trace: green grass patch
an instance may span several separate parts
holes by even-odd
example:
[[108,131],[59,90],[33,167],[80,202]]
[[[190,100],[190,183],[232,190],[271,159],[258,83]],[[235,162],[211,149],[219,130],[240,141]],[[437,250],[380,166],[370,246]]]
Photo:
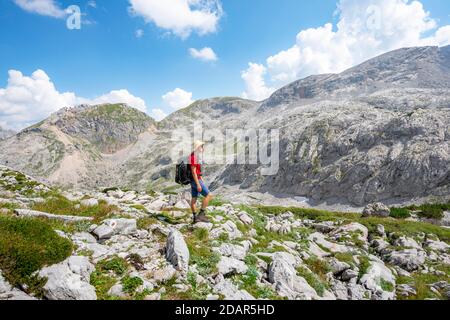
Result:
[[439,220],[443,218],[444,212],[445,211],[450,211],[450,203],[440,203],[442,204],[436,203],[432,204],[428,203],[428,204],[419,205],[419,206],[416,205],[408,207],[408,209],[416,211],[419,211],[419,216],[423,218],[430,219],[435,219]]
[[368,257],[364,256],[360,256],[359,259],[359,263],[360,261],[359,267],[358,280],[360,280],[367,272],[371,264],[370,260]]
[[98,205],[94,206],[86,206],[82,205],[77,201],[71,201],[63,196],[61,195],[55,195],[50,197],[43,202],[34,204],[31,208],[33,210],[59,215],[67,215],[89,217],[94,217],[96,222],[98,222],[110,215],[118,212],[119,210],[115,205],[109,205],[106,201],[102,200],[99,201]]
[[143,280],[141,278],[137,277],[134,277],[126,276],[122,278],[121,282],[123,287],[123,291],[133,297],[138,287],[144,284]]
[[394,292],[395,290],[395,286],[394,284],[390,282],[385,280],[386,279],[380,279],[380,285],[383,290],[389,292]]
[[[211,250],[211,245],[207,238],[203,240],[199,240],[198,235],[194,233],[188,234],[186,238],[186,242],[190,253],[190,265],[197,265],[197,269],[200,275],[207,276],[217,271],[217,265],[220,260],[220,255],[217,253]],[[204,238],[201,235],[200,238]]]
[[116,276],[121,276],[125,274],[128,268],[128,264],[126,260],[117,256],[116,256],[109,259],[101,261],[97,264],[97,269],[102,272],[106,272],[108,271],[113,272]]
[[193,234],[198,241],[204,241],[208,240],[209,236],[209,231],[207,229],[201,228],[197,228],[199,229],[194,230]]
[[328,288],[328,284],[324,281],[323,281],[316,275],[305,267],[301,267],[297,269],[297,274],[305,279],[310,286],[315,289],[315,290],[319,296],[323,297],[323,296],[325,292]]
[[106,274],[97,266],[96,270],[91,274],[90,279],[90,284],[96,289],[97,299],[100,300],[109,300],[112,298],[108,295],[108,291],[112,288],[110,287],[114,286],[117,281],[115,278],[110,275]]
[[390,217],[398,219],[406,219],[411,217],[411,215],[410,210],[409,210],[405,208],[391,208],[390,211]]
[[[394,232],[403,234],[407,236],[414,237],[419,233],[434,234],[443,241],[450,243],[450,230],[433,224],[422,222],[409,221],[401,219],[374,217],[363,218],[360,214],[354,213],[343,213],[320,210],[298,208],[282,207],[260,207],[251,209],[247,212],[253,212],[253,216],[258,216],[255,211],[264,214],[269,214],[278,215],[290,211],[298,218],[303,219],[309,219],[317,221],[331,221],[352,222],[357,222],[362,224],[368,228],[370,232],[374,232],[379,224],[383,225],[388,233]],[[441,205],[432,205],[443,209],[447,208],[447,205]],[[412,210],[416,209],[415,206],[407,209]],[[427,206],[425,205],[420,207],[425,210]],[[256,230],[260,231],[261,227]]]
[[21,284],[27,284],[31,286],[39,280],[31,275],[36,271],[46,266],[58,263],[69,257],[72,252],[73,247],[71,241],[57,235],[57,234],[48,223],[37,219],[8,217],[0,216],[0,269],[7,280],[14,286]]

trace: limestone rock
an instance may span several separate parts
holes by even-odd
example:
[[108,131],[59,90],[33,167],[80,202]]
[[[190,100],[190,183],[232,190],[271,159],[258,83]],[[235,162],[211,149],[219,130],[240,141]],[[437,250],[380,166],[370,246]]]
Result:
[[183,272],[187,272],[189,264],[189,259],[190,257],[188,248],[182,234],[176,230],[172,230],[169,235],[166,244],[166,259],[178,270]]
[[97,298],[95,288],[90,285],[90,273],[94,272],[94,267],[86,257],[81,257],[73,256],[58,264],[42,269],[39,273],[39,277],[44,277],[48,279],[43,289],[45,297],[50,300],[96,300]]
[[373,203],[366,206],[363,212],[363,216],[366,217],[374,216],[381,217],[388,217],[390,214],[390,209],[385,205],[381,203]]

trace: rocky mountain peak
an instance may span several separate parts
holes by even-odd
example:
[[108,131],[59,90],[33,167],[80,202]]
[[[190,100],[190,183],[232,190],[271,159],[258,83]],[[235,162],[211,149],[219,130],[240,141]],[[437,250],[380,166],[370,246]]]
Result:
[[365,95],[388,88],[418,88],[435,89],[450,88],[450,46],[444,47],[417,47],[400,49],[381,55],[338,74],[329,74],[312,76],[294,82],[278,90],[262,104],[261,110],[266,110],[277,105],[288,105],[294,103],[304,103],[312,100],[339,99]]
[[128,145],[137,141],[139,135],[144,132],[155,128],[156,122],[146,114],[125,104],[104,104],[95,106],[83,105],[73,108],[65,108],[52,115],[45,123],[49,125],[55,126],[64,133],[73,137],[85,139],[98,148],[102,153],[113,153]]

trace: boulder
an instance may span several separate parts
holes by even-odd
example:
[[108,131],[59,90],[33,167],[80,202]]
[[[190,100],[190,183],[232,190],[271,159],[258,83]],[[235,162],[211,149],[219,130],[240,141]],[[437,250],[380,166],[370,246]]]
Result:
[[335,253],[344,253],[351,252],[352,248],[346,246],[341,244],[331,242],[327,240],[325,236],[321,233],[317,232],[315,232],[308,237],[308,240],[314,242],[320,246],[322,248],[324,248],[330,252]]
[[424,251],[420,251],[416,249],[406,249],[404,250],[391,252],[386,258],[387,262],[393,265],[396,265],[408,271],[414,271],[419,269],[425,262],[426,254]]
[[333,274],[336,275],[340,274],[346,270],[350,269],[351,267],[350,265],[335,258],[330,258],[332,259],[328,260],[328,264],[330,267]]
[[218,271],[219,273],[224,275],[235,274],[244,274],[246,273],[248,269],[247,265],[243,262],[239,260],[230,257],[226,257],[222,256],[217,266]]
[[247,225],[252,225],[254,221],[253,222],[253,218],[248,215],[245,211],[241,211],[238,215],[238,217],[241,221],[242,222]]
[[216,278],[216,284],[214,285],[213,290],[215,293],[223,296],[225,300],[254,300],[256,299],[245,290],[240,290],[235,286],[231,280],[225,278],[219,274]]
[[370,261],[370,265],[365,274],[361,278],[359,282],[367,289],[372,292],[372,297],[375,298],[375,297],[379,300],[393,300],[395,297],[394,291],[395,289],[395,278],[391,270],[385,266],[383,262],[376,258]]
[[212,239],[216,239],[220,237],[223,233],[227,233],[229,240],[233,240],[237,238],[241,238],[243,235],[241,231],[237,228],[236,224],[232,221],[228,220],[219,227],[217,228],[212,229],[210,235]]
[[136,234],[137,230],[137,223],[135,219],[110,219],[103,221],[103,223],[91,232],[96,236],[98,240],[102,240],[109,239],[115,235],[131,235]]
[[170,233],[167,239],[166,246],[166,259],[178,270],[182,272],[188,272],[189,260],[190,257],[188,248],[186,243],[181,233],[173,228]]
[[408,237],[402,236],[394,241],[394,245],[399,247],[416,249],[418,250],[422,250],[422,248],[420,244],[416,241],[413,239]]
[[269,266],[268,275],[269,281],[274,284],[277,292],[280,296],[285,297],[292,300],[296,299],[311,300],[320,298],[315,291],[307,282],[304,278],[298,276],[295,267],[295,257],[285,254],[274,254],[273,259]]
[[236,245],[227,243],[223,243],[220,247],[213,247],[213,251],[217,252],[223,256],[227,257],[231,257],[240,260],[244,260],[250,248],[250,246],[246,245],[248,246]]
[[161,268],[158,269],[153,272],[153,279],[158,283],[164,283],[170,280],[175,277],[176,273],[176,272],[175,268],[171,265],[168,265],[168,266]]
[[128,297],[127,292],[126,294],[123,290],[123,285],[120,283],[116,283],[118,284],[113,285],[108,292],[108,295],[112,297],[120,298],[124,298],[123,299]]
[[449,252],[450,248],[450,246],[446,243],[442,241],[437,241],[429,239],[425,242],[425,247],[428,249],[435,251],[442,252],[444,253]]
[[0,270],[0,301],[3,300],[37,300],[37,299],[16,288],[13,288],[5,279]]
[[50,300],[96,300],[97,298],[95,288],[90,285],[90,275],[95,269],[87,257],[73,256],[58,264],[42,269],[38,274],[40,277],[47,278],[47,282],[43,288],[45,297]]
[[363,217],[377,216],[378,217],[389,217],[390,215],[390,211],[389,207],[388,207],[382,203],[374,203],[367,205],[363,211]]

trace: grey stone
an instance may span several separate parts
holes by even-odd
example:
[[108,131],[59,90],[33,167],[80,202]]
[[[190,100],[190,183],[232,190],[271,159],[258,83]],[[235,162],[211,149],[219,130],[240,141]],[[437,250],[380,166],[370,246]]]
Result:
[[90,221],[94,219],[91,217],[83,217],[75,216],[59,215],[51,214],[43,212],[25,209],[16,209],[14,211],[17,216],[22,217],[42,218],[46,218],[52,220],[59,220],[67,222],[75,222]]
[[45,297],[50,300],[96,300],[97,298],[95,288],[89,284],[90,274],[94,271],[94,267],[86,257],[78,257],[74,256],[56,265],[44,268],[39,272],[39,276],[48,279],[43,289]]
[[390,208],[385,205],[381,203],[374,203],[367,205],[363,211],[363,216],[366,217],[374,216],[383,217],[389,217],[390,215]]
[[245,263],[239,260],[233,258],[222,256],[217,266],[218,271],[219,273],[224,275],[235,274],[244,274],[247,272],[248,268]]
[[396,265],[408,271],[413,271],[417,270],[425,263],[426,253],[422,251],[418,251],[417,249],[406,249],[399,251],[395,251],[391,253],[387,256],[387,262],[391,264]]
[[190,257],[188,248],[182,234],[176,230],[172,230],[169,235],[166,244],[166,259],[178,270],[184,272],[188,272],[189,262]]

